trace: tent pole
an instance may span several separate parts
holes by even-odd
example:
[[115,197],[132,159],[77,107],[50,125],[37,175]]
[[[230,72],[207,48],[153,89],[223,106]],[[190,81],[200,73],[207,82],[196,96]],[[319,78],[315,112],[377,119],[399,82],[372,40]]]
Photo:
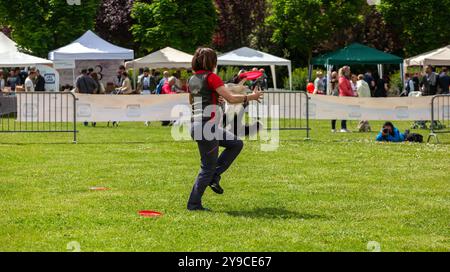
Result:
[[292,66],[290,63],[288,66],[289,79],[289,83],[290,91],[293,91],[293,87],[292,74]]
[[402,90],[400,90],[400,93],[402,93],[406,86],[405,85],[405,73],[403,64],[404,63],[400,64],[400,77],[402,84]]
[[276,76],[275,65],[272,65],[270,66],[271,70],[272,76],[274,88],[275,92],[277,89],[277,83]]

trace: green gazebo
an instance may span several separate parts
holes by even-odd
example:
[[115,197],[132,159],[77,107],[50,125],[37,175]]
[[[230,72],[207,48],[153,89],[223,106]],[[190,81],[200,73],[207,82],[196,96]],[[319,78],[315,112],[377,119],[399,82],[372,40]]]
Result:
[[334,52],[327,53],[317,57],[312,60],[312,64],[309,68],[309,76],[311,80],[313,65],[320,66],[325,66],[327,69],[327,74],[331,73],[334,65],[339,66],[357,64],[369,64],[377,65],[380,76],[383,76],[383,64],[399,64],[403,83],[404,78],[403,67],[403,58],[357,43],[354,43]]

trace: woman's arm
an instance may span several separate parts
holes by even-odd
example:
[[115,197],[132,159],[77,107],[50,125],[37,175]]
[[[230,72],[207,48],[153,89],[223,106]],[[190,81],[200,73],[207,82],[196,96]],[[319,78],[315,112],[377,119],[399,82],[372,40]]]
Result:
[[[254,92],[252,94],[248,95],[233,94],[226,86],[222,86],[218,88],[217,87],[216,91],[219,95],[223,97],[228,102],[233,104],[242,103],[253,100],[259,101],[263,96],[263,94],[259,87],[255,88]],[[242,85],[241,85],[241,87],[243,91],[246,87]]]

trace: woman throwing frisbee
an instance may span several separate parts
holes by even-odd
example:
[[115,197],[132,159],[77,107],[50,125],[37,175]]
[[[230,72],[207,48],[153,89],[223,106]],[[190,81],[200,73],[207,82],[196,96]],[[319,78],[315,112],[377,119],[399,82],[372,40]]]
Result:
[[[220,120],[218,120],[221,115],[215,111],[221,107],[216,106],[220,97],[226,100],[230,103],[245,103],[252,100],[259,100],[263,94],[259,88],[249,95],[243,95],[233,94],[224,84],[221,78],[213,72],[216,68],[217,64],[217,54],[213,49],[207,48],[198,48],[195,53],[192,62],[192,67],[194,74],[189,81],[189,88],[193,113],[191,132],[191,136],[197,143],[201,158],[201,167],[192,190],[187,206],[188,210],[208,210],[202,206],[202,197],[208,185],[216,194],[223,194],[223,190],[220,185],[221,176],[231,165],[243,148],[243,142],[230,132],[224,130],[219,126]],[[219,155],[219,147],[225,147],[224,151]],[[242,90],[247,88],[241,85]]]

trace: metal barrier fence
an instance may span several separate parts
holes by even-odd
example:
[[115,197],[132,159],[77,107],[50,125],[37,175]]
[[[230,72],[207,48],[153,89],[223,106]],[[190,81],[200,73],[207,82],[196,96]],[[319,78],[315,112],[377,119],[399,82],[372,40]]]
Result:
[[76,98],[74,94],[65,92],[25,92],[21,93],[15,93],[7,95],[0,95],[0,133],[73,133],[73,142],[77,143],[76,112]]
[[253,114],[250,109],[250,116],[260,118],[268,117],[269,121],[274,118],[278,118],[278,128],[269,127],[269,128],[283,130],[302,130],[306,131],[306,138],[310,140],[309,107],[309,101],[310,99],[307,93],[302,91],[268,91],[264,93],[264,98],[260,104],[254,101],[250,102],[250,106],[254,109]]
[[450,133],[450,95],[437,95],[432,98],[431,107],[431,123],[430,127],[431,131],[428,139],[428,143],[434,137],[437,143],[439,142],[438,134]]

